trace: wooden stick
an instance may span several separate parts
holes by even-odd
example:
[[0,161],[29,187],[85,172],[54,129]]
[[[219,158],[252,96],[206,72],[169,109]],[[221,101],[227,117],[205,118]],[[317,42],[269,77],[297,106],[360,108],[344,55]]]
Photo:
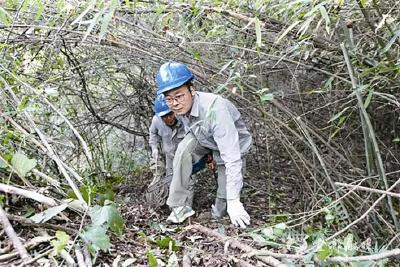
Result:
[[19,239],[9,221],[6,213],[0,205],[0,220],[3,225],[3,227],[8,237],[11,241],[14,247],[20,256],[23,261],[28,260],[32,259],[31,258],[27,251]]
[[48,223],[36,223],[32,220],[21,216],[11,215],[8,214],[7,216],[9,220],[15,221],[24,225],[41,228],[56,230],[60,230],[72,235],[74,235],[78,234],[78,231],[72,228],[64,227],[66,226],[52,224]]
[[24,189],[19,188],[12,186],[0,183],[0,191],[7,193],[19,195],[28,198],[33,199],[39,202],[47,205],[52,207],[57,205],[56,201],[53,199],[36,192]]
[[[239,249],[247,253],[251,253],[258,254],[253,252],[257,251],[257,250],[247,245],[242,243],[239,241],[225,236],[209,228],[199,225],[191,225],[186,228],[188,230],[196,230],[208,236],[216,238],[219,242],[225,243],[229,240],[229,245],[230,247]],[[261,256],[257,255],[256,257],[260,260],[267,264],[268,264],[274,267],[285,267],[286,265],[281,262],[273,257],[269,256]]]
[[386,251],[381,253],[370,255],[362,256],[348,257],[340,256],[330,257],[326,259],[325,260],[325,261],[330,262],[338,262],[343,263],[354,262],[371,261],[375,261],[387,258],[394,257],[400,255],[400,249],[393,249],[395,250]]
[[347,184],[345,183],[335,182],[336,185],[345,187],[354,188],[355,190],[359,190],[371,192],[376,193],[389,195],[395,197],[400,198],[400,194],[399,193],[395,193],[387,191],[376,189],[371,188],[362,186]]

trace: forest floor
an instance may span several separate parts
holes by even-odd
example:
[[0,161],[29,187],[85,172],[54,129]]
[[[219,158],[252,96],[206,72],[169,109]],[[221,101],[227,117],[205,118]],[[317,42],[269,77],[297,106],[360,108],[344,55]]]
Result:
[[202,229],[206,231],[215,231],[225,236],[232,237],[244,244],[256,249],[260,248],[251,237],[251,233],[271,222],[290,207],[290,213],[295,207],[296,199],[286,193],[291,190],[290,186],[294,184],[286,179],[284,185],[281,180],[279,186],[274,183],[274,190],[270,190],[274,181],[269,181],[265,176],[259,173],[258,174],[255,167],[247,176],[242,193],[242,201],[251,217],[251,225],[243,230],[233,226],[227,216],[221,221],[214,220],[211,215],[210,208],[215,198],[216,188],[216,182],[208,170],[198,176],[195,190],[194,209],[197,213],[181,225],[170,225],[165,222],[170,210],[166,207],[153,209],[145,203],[145,192],[151,178],[138,177],[126,183],[119,195],[122,203],[127,203],[120,208],[125,221],[126,229],[124,234],[121,238],[113,237],[113,246],[109,253],[103,253],[99,260],[112,266],[117,256],[121,255],[116,261],[124,262],[128,259],[135,262],[133,266],[149,266],[149,253],[166,263],[173,261],[175,257],[179,260],[179,266],[246,266],[246,262],[253,266],[267,266],[263,262],[248,258],[242,258],[245,252],[228,247],[228,241],[219,239],[191,226],[203,226]]
[[[210,208],[214,201],[216,190],[216,182],[211,172],[206,170],[197,175],[193,208],[197,213],[180,225],[170,225],[165,222],[170,212],[168,207],[156,208],[150,207],[145,200],[146,189],[152,178],[150,173],[127,179],[116,193],[116,201],[125,223],[125,228],[121,237],[110,232],[112,247],[106,252],[101,251],[96,260],[95,266],[233,266],[268,266],[263,262],[253,256],[246,256],[245,250],[262,248],[255,242],[251,235],[268,224],[280,222],[282,218],[287,219],[286,212],[292,213],[301,211],[302,201],[299,201],[301,190],[293,190],[297,183],[289,177],[271,179],[256,166],[248,166],[241,198],[244,205],[251,217],[251,225],[245,229],[234,227],[227,216],[219,222],[211,217]],[[19,237],[28,241],[36,237],[53,237],[56,230],[71,231],[73,237],[80,228],[83,219],[72,212],[68,212],[68,218],[62,215],[52,219],[47,224],[32,224],[15,219],[11,219],[13,226],[17,232]],[[29,251],[32,257],[42,257],[30,266],[60,266],[45,253],[52,251],[52,246],[48,239]],[[28,199],[18,198],[14,200],[10,198],[8,202],[12,203],[13,209],[9,212],[21,218],[34,213],[36,209],[27,210],[26,207],[37,207],[36,203]],[[12,249],[3,230],[0,239],[1,249],[5,251],[0,256],[0,266],[22,266],[19,258],[16,254],[9,259],[1,259]],[[237,240],[242,249],[234,248],[233,240]],[[282,254],[287,251],[274,251]],[[274,170],[275,174],[280,170]],[[65,265],[64,261],[61,266]]]

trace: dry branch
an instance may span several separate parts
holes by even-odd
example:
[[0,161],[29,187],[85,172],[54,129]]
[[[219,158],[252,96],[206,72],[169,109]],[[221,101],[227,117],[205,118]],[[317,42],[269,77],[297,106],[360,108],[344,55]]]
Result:
[[24,225],[41,228],[56,230],[64,231],[65,232],[72,235],[76,235],[78,232],[74,229],[70,228],[60,225],[53,224],[47,223],[36,223],[33,221],[31,219],[20,216],[11,215],[7,215],[8,219],[22,224]]
[[[233,239],[232,239],[214,231],[212,229],[199,225],[191,225],[186,228],[188,230],[196,230],[208,236],[216,238],[219,242],[226,244],[227,241],[229,241],[229,245],[230,247],[239,249],[247,253],[252,253],[257,254],[257,250],[253,248],[248,245],[244,244],[237,240]],[[261,256],[257,255],[256,257],[261,261],[274,267],[282,267],[287,266],[281,262],[273,257],[271,256]]]
[[14,194],[22,196],[26,198],[29,198],[49,206],[56,206],[57,204],[55,200],[51,198],[45,196],[39,193],[32,191],[24,189],[19,188],[12,186],[0,183],[0,191],[5,193]]
[[370,188],[362,186],[347,184],[345,183],[335,182],[336,185],[345,187],[354,188],[354,190],[359,190],[371,192],[381,194],[389,195],[395,197],[400,198],[400,194],[386,191],[377,189]]
[[357,262],[368,261],[374,261],[381,260],[387,258],[394,257],[400,255],[400,249],[396,249],[388,251],[387,251],[380,253],[371,255],[363,256],[347,257],[341,256],[331,257],[326,259],[327,262],[331,262],[331,263],[335,262],[340,263]]
[[11,241],[14,247],[20,256],[23,261],[28,260],[31,258],[26,249],[21,242],[16,234],[7,217],[6,213],[0,205],[0,219],[4,229],[8,237]]

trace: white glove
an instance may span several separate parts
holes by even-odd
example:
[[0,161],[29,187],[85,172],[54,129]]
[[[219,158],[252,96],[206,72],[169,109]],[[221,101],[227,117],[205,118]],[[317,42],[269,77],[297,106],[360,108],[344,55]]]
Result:
[[155,162],[156,161],[158,160],[159,152],[157,148],[153,148],[155,149],[152,149],[152,158]]
[[244,208],[242,203],[241,203],[239,198],[232,200],[227,200],[227,211],[231,221],[235,226],[240,226],[240,228],[245,228],[247,227],[245,226],[250,224],[250,217],[249,215]]

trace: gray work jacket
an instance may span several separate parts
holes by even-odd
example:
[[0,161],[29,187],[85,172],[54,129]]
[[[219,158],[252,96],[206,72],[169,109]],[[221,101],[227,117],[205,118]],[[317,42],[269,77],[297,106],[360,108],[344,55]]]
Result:
[[167,175],[172,171],[172,165],[175,152],[178,144],[184,137],[184,133],[182,125],[180,121],[177,121],[177,124],[171,127],[166,125],[163,121],[161,117],[155,115],[153,117],[151,125],[149,129],[149,144],[152,150],[158,147],[158,144],[161,143],[162,150],[166,157],[166,161]]
[[190,115],[178,116],[184,126],[186,133],[190,131],[194,134],[200,145],[215,151],[219,152],[221,158],[226,168],[226,174],[227,180],[226,185],[227,199],[235,199],[240,197],[240,192],[243,186],[242,167],[242,156],[248,152],[252,143],[252,138],[237,108],[228,100],[218,95],[212,93],[196,92],[193,101]]

